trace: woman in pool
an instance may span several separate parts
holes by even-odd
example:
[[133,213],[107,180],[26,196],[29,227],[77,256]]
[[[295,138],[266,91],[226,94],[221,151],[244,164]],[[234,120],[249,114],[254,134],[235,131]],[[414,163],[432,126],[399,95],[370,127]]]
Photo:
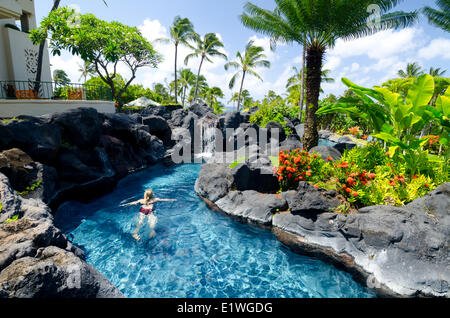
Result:
[[138,233],[144,223],[146,216],[151,231],[150,238],[152,238],[157,234],[154,230],[157,223],[157,218],[154,214],[154,203],[161,201],[167,201],[165,202],[173,201],[177,201],[174,199],[165,199],[155,198],[152,189],[150,189],[145,191],[143,199],[139,200],[129,203],[121,205],[122,206],[128,206],[132,205],[141,204],[139,221],[134,232],[133,231],[133,236],[136,240],[140,240]]

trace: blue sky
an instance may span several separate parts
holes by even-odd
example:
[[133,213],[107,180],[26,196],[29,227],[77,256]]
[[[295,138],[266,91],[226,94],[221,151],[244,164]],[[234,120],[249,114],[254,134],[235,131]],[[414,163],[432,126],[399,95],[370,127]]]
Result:
[[[157,38],[168,36],[168,31],[175,16],[187,17],[193,22],[196,32],[202,35],[211,32],[218,33],[225,45],[224,50],[230,60],[234,60],[237,50],[242,51],[249,39],[253,39],[257,45],[263,46],[266,50],[266,54],[272,65],[270,69],[261,69],[257,72],[263,77],[264,82],[251,78],[246,79],[245,86],[255,98],[262,99],[270,88],[280,94],[284,93],[286,81],[292,74],[292,66],[299,67],[302,47],[298,45],[286,46],[279,46],[275,52],[269,51],[269,39],[242,26],[238,17],[242,12],[246,0],[130,0],[126,1],[108,0],[108,8],[99,0],[62,0],[60,5],[68,5],[84,13],[93,13],[99,18],[110,21],[115,20],[128,25],[139,27],[144,35],[151,41]],[[398,70],[405,67],[408,62],[417,62],[425,68],[436,67],[447,70],[446,76],[450,76],[450,38],[449,34],[428,24],[426,18],[422,17],[418,23],[410,28],[397,31],[384,31],[370,37],[346,42],[339,40],[334,48],[327,51],[324,67],[331,70],[330,76],[337,81],[333,84],[323,84],[324,94],[340,94],[346,89],[339,79],[345,77],[362,86],[373,86],[395,76]],[[150,88],[156,82],[170,82],[173,78],[173,46],[159,43],[154,47],[165,56],[165,60],[156,70],[148,68],[139,71],[136,82]],[[202,70],[210,85],[221,87],[227,95],[222,101],[227,103],[232,93],[227,86],[234,72],[226,72],[223,67],[226,61],[217,59],[213,64],[206,64]],[[51,57],[52,68],[65,70],[73,82],[81,82],[77,64],[82,61],[66,52],[60,57]],[[396,8],[403,10],[415,10],[427,5],[433,6],[434,0],[406,0]],[[36,4],[38,22],[51,8],[53,0],[38,0]],[[274,0],[253,0],[256,5],[272,9],[274,5]],[[180,50],[179,65],[184,67],[182,62],[189,51],[186,47]],[[196,71],[200,61],[193,59],[187,66]],[[121,67],[120,71],[127,77],[126,69]]]

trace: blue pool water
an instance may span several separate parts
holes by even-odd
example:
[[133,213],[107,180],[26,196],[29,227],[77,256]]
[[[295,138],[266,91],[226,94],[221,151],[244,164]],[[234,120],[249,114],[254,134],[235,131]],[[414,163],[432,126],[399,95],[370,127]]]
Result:
[[319,141],[318,145],[321,146],[328,146],[332,147],[336,145],[336,143],[331,141],[327,139],[319,139]]
[[[209,210],[204,202],[192,190],[201,165],[183,165],[174,167],[155,166],[150,169],[128,177],[121,181],[115,191],[89,204],[67,202],[58,209],[56,217],[57,226],[65,232],[74,243],[85,251],[88,262],[96,268],[128,297],[165,298],[185,297],[190,298],[266,298],[339,297],[374,297],[372,293],[354,281],[349,274],[319,260],[295,254],[281,244],[270,231],[239,223],[217,212]],[[131,236],[138,219],[138,206],[119,207],[119,204],[133,201],[141,198],[147,188],[152,188],[157,197],[178,199],[176,202],[156,202],[156,214],[159,220],[156,229],[157,237],[148,240],[148,228],[141,231],[141,241],[136,241]]]

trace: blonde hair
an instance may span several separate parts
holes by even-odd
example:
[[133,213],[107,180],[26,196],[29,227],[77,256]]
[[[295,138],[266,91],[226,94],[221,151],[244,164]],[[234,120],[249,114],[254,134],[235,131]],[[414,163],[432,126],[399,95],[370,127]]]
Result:
[[146,201],[150,201],[154,196],[152,189],[148,189],[150,190],[146,190],[144,194],[144,200]]

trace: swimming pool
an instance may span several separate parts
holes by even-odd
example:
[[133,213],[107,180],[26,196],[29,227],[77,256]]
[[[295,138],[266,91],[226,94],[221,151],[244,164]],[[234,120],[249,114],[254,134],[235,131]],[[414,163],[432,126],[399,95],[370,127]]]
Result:
[[[204,202],[196,196],[193,188],[201,166],[192,164],[170,167],[159,165],[121,180],[115,191],[89,204],[68,201],[58,209],[55,220],[58,227],[68,235],[72,242],[85,251],[87,262],[95,267],[128,297],[145,298],[258,298],[374,297],[372,293],[354,281],[349,274],[319,260],[295,254],[281,244],[270,231],[240,223],[217,212],[209,210]],[[152,188],[157,197],[177,199],[177,201],[156,203],[156,214],[159,220],[156,229],[157,236],[150,240],[145,238],[149,231],[145,228],[141,233],[142,240],[136,241],[131,237],[138,219],[139,206],[119,207],[119,204],[140,199],[147,188]]]

